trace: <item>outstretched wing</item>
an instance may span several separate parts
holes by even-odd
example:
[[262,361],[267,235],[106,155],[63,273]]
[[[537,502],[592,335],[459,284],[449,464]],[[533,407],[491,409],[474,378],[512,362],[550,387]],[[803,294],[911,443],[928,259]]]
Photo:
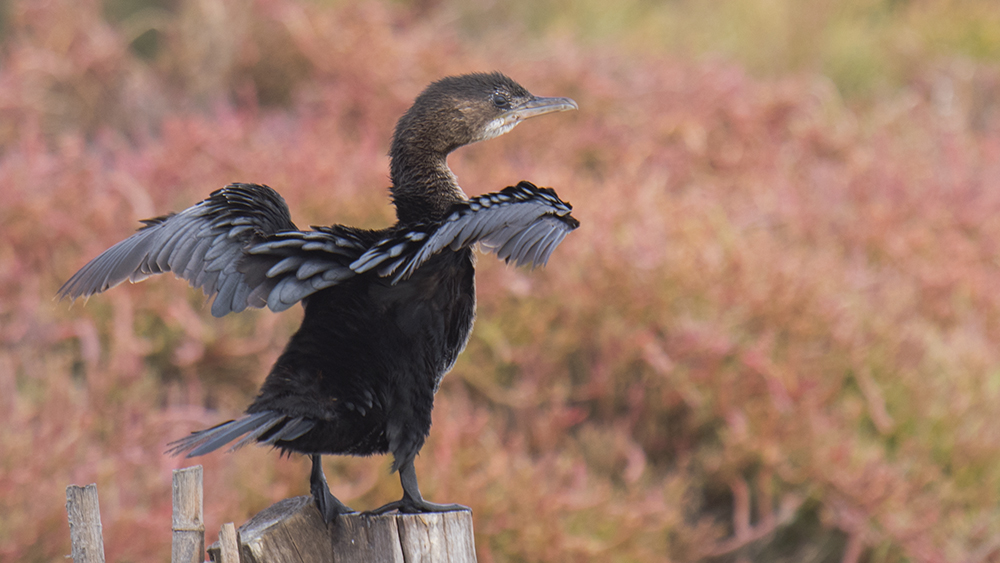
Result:
[[151,275],[171,271],[211,296],[217,295],[211,311],[216,316],[245,309],[251,290],[236,267],[245,247],[253,241],[283,230],[295,230],[286,204],[279,194],[267,186],[248,184],[233,184],[214,192],[205,200],[181,212],[143,221],[145,225],[133,235],[115,245],[91,261],[69,279],[58,291],[59,297],[87,297],[115,286],[127,279],[133,283],[144,280]]
[[211,314],[218,316],[266,305],[276,311],[284,310],[312,292],[354,275],[347,266],[368,248],[350,229],[334,227],[308,232],[297,231],[283,198],[270,187],[252,184],[232,184],[211,194],[209,198],[181,212],[144,221],[145,225],[133,235],[109,249],[87,264],[60,288],[58,296],[72,298],[87,297],[115,286],[127,279],[134,283],[156,274],[171,271],[214,298]]
[[393,276],[393,283],[407,278],[433,255],[446,248],[454,250],[480,243],[508,262],[513,261],[519,266],[525,264],[544,265],[555,248],[569,232],[578,227],[579,223],[571,214],[572,206],[560,199],[552,189],[538,187],[525,180],[498,193],[482,195],[455,205],[446,219],[439,223],[429,223],[410,226],[382,240],[349,266],[358,274],[374,269],[382,277]]

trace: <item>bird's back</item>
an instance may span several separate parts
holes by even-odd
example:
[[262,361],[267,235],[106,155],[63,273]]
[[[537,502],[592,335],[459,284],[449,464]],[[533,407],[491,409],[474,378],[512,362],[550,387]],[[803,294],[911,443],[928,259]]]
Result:
[[294,441],[279,443],[281,448],[307,453],[367,455],[392,451],[398,460],[417,453],[429,430],[434,394],[439,383],[466,344],[474,320],[475,299],[473,259],[470,249],[440,252],[407,279],[396,283],[370,272],[314,294],[306,300],[304,321],[270,372],[256,401],[248,408],[247,413],[271,411],[318,420],[318,427]]

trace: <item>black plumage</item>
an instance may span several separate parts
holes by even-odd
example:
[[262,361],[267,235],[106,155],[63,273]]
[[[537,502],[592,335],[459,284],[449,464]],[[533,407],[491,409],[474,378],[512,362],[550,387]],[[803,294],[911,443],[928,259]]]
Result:
[[499,192],[467,199],[447,165],[446,156],[460,146],[501,135],[531,116],[577,108],[572,99],[536,97],[505,75],[494,73],[445,78],[430,85],[398,122],[390,149],[392,190],[398,223],[384,230],[366,230],[337,225],[298,230],[281,195],[264,185],[232,184],[182,212],[148,220],[138,232],[98,256],[67,281],[59,291],[61,297],[87,297],[128,280],[135,282],[169,270],[214,297],[213,316],[264,306],[279,312],[301,301],[306,309],[302,324],[276,362],[244,417],[195,433],[170,445],[172,454],[203,455],[234,442],[233,449],[254,442],[312,457],[311,490],[326,520],[351,510],[330,494],[320,462],[323,454],[368,455],[391,452],[403,486],[403,499],[376,509],[415,512],[460,509],[460,505],[438,505],[422,499],[412,464],[430,429],[434,395],[440,382],[466,344],[475,316],[473,247],[477,242],[510,263],[543,265],[566,234],[578,226],[569,206],[552,191],[523,181]]

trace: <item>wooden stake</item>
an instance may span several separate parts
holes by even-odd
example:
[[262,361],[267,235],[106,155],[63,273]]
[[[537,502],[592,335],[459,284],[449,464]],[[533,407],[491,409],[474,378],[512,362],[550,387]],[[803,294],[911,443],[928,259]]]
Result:
[[73,485],[68,486],[66,490],[67,501],[66,506],[71,535],[72,549],[72,556],[74,563],[104,563],[105,559],[98,499],[96,484],[91,484],[85,487]]
[[220,539],[219,539],[221,563],[241,563],[240,544],[240,534],[237,532],[233,523],[225,523],[220,530]]
[[173,489],[172,544],[171,563],[200,563],[204,561],[204,538],[202,465],[173,471]]

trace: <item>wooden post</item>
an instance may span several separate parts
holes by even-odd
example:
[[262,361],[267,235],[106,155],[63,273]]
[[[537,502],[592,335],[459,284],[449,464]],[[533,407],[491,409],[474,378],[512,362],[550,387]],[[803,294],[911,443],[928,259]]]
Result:
[[204,559],[203,483],[202,478],[203,472],[201,464],[196,466],[173,471],[173,487],[172,544],[171,563],[201,563]]
[[[376,516],[357,514],[341,515],[327,526],[310,496],[300,496],[281,501],[262,511],[240,527],[242,563],[346,563],[419,562],[476,563],[471,513],[467,511],[420,514],[387,514]],[[208,549],[212,562],[222,563],[221,547],[217,544]]]
[[67,501],[66,506],[71,535],[72,551],[72,558],[75,563],[104,563],[105,559],[98,499],[96,484],[91,484],[85,487],[73,485],[68,486],[66,490]]
[[240,534],[237,532],[233,523],[226,523],[221,527],[219,543],[220,549],[221,563],[241,563],[240,543]]

